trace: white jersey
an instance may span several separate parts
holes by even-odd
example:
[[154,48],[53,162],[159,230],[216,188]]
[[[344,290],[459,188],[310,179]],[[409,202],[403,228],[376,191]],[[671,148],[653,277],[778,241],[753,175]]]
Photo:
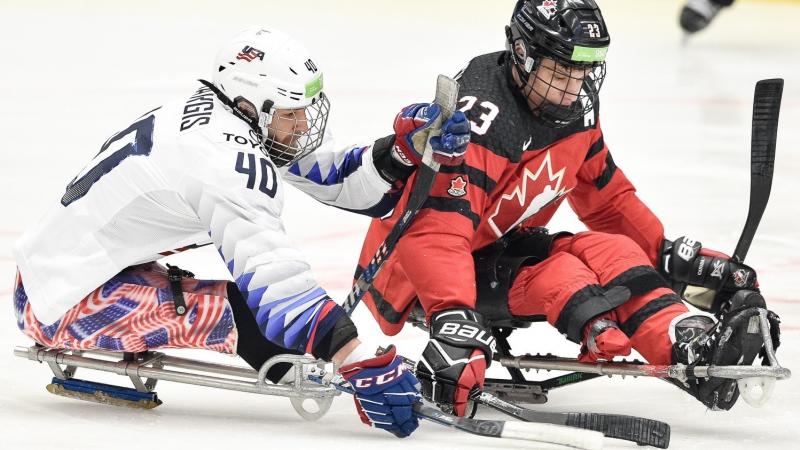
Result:
[[278,170],[262,152],[258,141],[247,124],[230,113],[207,87],[202,87],[193,94],[145,114],[127,128],[109,139],[88,166],[69,184],[62,199],[15,244],[14,254],[29,301],[38,320],[50,325],[83,298],[126,267],[158,259],[162,253],[192,245],[214,243],[251,307],[272,315],[273,306],[279,306],[286,323],[270,323],[269,328],[288,326],[290,319],[319,303],[326,295],[313,278],[308,264],[288,239],[280,216],[283,206],[283,178],[322,202],[350,210],[364,211],[381,204],[391,187],[378,173],[373,164],[369,146],[336,148],[329,139],[317,150],[290,167]]

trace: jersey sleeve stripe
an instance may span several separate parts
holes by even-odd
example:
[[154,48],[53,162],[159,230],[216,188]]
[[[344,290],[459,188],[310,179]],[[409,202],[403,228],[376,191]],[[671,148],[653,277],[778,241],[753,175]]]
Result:
[[297,162],[289,168],[288,172],[299,177],[301,177],[315,184],[323,186],[331,186],[344,183],[345,178],[353,173],[361,167],[362,163],[362,157],[366,147],[357,147],[344,154],[342,161],[336,162],[332,160],[323,178],[322,167],[325,164],[320,161],[315,161],[304,175],[301,165],[301,162]]
[[606,166],[600,176],[593,181],[598,190],[603,189],[611,180],[613,176],[616,171],[617,167],[612,157],[610,152],[607,152],[605,164]]
[[471,221],[474,230],[477,230],[480,223],[480,216],[471,210],[470,202],[466,200],[460,199],[441,197],[429,197],[424,203],[421,209],[425,209],[427,208],[442,212],[454,212],[465,217]]
[[599,139],[595,143],[591,145],[585,158],[584,161],[587,161],[602,151],[605,146],[603,135],[600,135]]
[[321,288],[317,288],[304,295],[285,298],[257,306],[254,312],[259,327],[266,338],[275,343],[284,347],[301,351],[304,350],[311,334],[311,323],[322,304],[329,298]]
[[469,165],[464,164],[457,166],[440,166],[440,173],[455,174],[463,174],[468,176],[469,180],[472,185],[481,189],[488,195],[493,191],[497,184],[497,182],[490,177],[488,175],[485,171]]

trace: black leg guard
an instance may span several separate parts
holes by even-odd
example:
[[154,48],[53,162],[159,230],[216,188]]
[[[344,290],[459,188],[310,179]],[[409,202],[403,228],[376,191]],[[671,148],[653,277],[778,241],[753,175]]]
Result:
[[[301,353],[281,347],[267,340],[261,333],[253,315],[249,309],[244,298],[236,285],[229,282],[227,286],[228,301],[232,309],[238,334],[237,354],[245,360],[254,370],[259,370],[263,363],[272,357],[281,354],[301,354]],[[269,381],[276,383],[291,369],[292,365],[288,363],[279,363],[272,367],[267,374]]]

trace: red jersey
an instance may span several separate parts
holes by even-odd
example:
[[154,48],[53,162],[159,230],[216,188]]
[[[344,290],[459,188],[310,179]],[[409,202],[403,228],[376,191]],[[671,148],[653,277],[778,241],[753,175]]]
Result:
[[[511,79],[507,51],[475,57],[459,76],[460,94],[459,108],[471,122],[471,139],[464,163],[453,167],[442,166],[427,200],[387,261],[364,300],[386,334],[393,335],[400,331],[417,298],[428,316],[437,311],[458,307],[475,308],[476,297],[475,274],[472,252],[492,243],[517,226],[545,226],[565,199],[590,230],[627,235],[643,248],[654,264],[663,238],[663,225],[635,194],[633,186],[614,162],[604,141],[599,122],[599,103],[582,119],[562,128],[551,128],[537,120]],[[363,268],[375,253],[404,209],[411,189],[406,189],[391,217],[372,221],[362,249],[358,268]]]

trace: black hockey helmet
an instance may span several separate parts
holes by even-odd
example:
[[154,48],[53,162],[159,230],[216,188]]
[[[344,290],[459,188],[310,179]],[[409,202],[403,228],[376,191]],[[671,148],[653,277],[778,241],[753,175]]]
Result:
[[579,92],[570,92],[551,84],[550,80],[541,79],[547,92],[535,91],[543,99],[554,97],[548,90],[553,89],[561,92],[562,98],[569,95],[569,99],[576,99],[566,106],[545,99],[534,110],[541,119],[554,126],[564,126],[580,118],[592,109],[605,76],[605,58],[610,39],[602,14],[594,0],[517,0],[510,23],[506,28],[507,48],[512,54],[513,66],[524,83],[537,73],[544,58],[551,58],[561,70],[555,69],[563,75],[577,74],[573,79],[580,77],[583,81]]

